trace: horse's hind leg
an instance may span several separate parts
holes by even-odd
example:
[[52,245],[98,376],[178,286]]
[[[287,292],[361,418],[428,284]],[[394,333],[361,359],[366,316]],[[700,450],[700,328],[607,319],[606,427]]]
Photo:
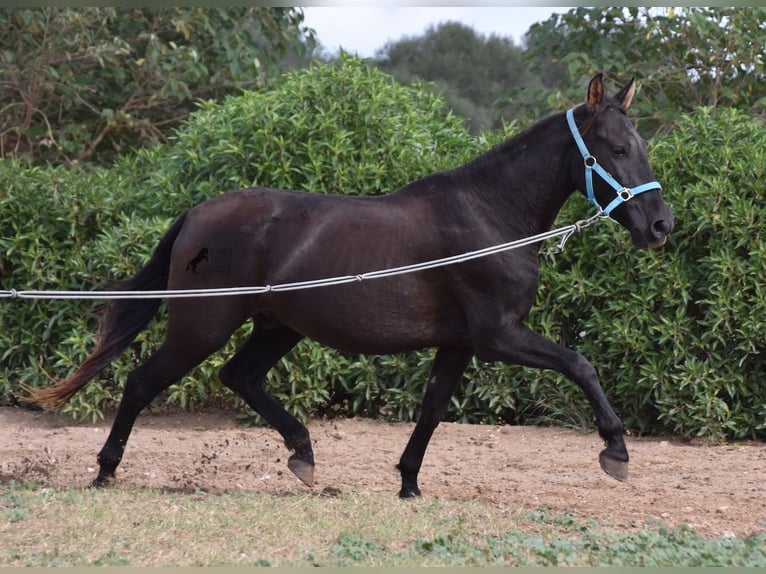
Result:
[[287,448],[294,451],[288,461],[288,468],[302,481],[309,486],[314,486],[314,465],[313,452],[308,429],[271,397],[266,392],[263,387],[267,372],[288,352],[301,340],[302,336],[288,328],[281,326],[277,328],[259,330],[256,326],[248,341],[222,369],[220,375],[222,382],[236,393],[282,435]]
[[124,392],[109,435],[97,458],[100,469],[91,486],[105,486],[115,475],[115,471],[120,462],[135,421],[141,411],[161,392],[177,381],[206,357],[207,353],[197,354],[193,360],[188,356],[182,357],[163,346],[144,363],[132,371],[128,376]]
[[446,412],[449,401],[473,354],[472,348],[442,348],[438,349],[428,381],[418,421],[398,464],[402,480],[402,485],[399,496],[405,498],[421,496],[417,480],[426,449],[434,431]]
[[[164,344],[144,363],[136,368],[130,373],[109,435],[97,458],[100,467],[98,474],[90,486],[98,487],[106,485],[114,478],[116,469],[120,462],[135,421],[139,414],[161,392],[179,380],[191,370],[223,345],[237,326],[238,320],[232,315],[213,312],[211,316],[215,318],[216,324],[206,328],[194,329],[186,320],[194,315],[180,312],[181,318],[175,322],[174,329],[170,326]],[[198,335],[193,339],[189,338],[191,334]],[[170,324],[173,325],[173,317],[171,313]],[[230,319],[225,322],[224,315]]]

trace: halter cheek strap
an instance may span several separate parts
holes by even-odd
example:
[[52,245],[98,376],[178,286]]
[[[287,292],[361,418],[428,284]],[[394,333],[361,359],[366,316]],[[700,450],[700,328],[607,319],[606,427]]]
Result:
[[[614,209],[623,203],[628,201],[638,194],[655,189],[662,190],[661,185],[656,181],[652,181],[630,188],[620,185],[611,174],[599,165],[595,157],[590,154],[575,123],[573,109],[569,109],[566,113],[566,118],[571,132],[580,152],[583,157],[585,168],[586,194],[589,201],[605,216],[609,216]],[[616,191],[616,196],[606,207],[602,207],[595,198],[593,187],[593,175],[594,171]]]

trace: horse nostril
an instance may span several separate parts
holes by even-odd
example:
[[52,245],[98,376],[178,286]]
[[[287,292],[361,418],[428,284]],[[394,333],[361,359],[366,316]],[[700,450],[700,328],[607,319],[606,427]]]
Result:
[[661,238],[667,236],[670,232],[672,225],[667,222],[663,218],[654,222],[652,226],[652,232],[656,238]]

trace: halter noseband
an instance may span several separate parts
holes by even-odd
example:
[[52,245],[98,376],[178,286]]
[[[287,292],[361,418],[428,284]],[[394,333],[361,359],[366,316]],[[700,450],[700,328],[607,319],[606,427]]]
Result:
[[[606,170],[599,165],[595,157],[590,154],[575,123],[573,109],[569,109],[566,113],[567,122],[580,152],[583,157],[585,166],[586,194],[588,199],[603,216],[609,216],[614,209],[623,203],[628,201],[638,194],[654,189],[661,190],[661,186],[656,180],[631,188],[620,185]],[[593,189],[593,170],[617,192],[616,196],[604,209],[596,200]]]

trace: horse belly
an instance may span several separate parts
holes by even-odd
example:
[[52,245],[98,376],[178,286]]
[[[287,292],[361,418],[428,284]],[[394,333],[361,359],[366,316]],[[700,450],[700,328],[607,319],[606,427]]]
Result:
[[360,284],[323,287],[301,292],[281,293],[273,298],[273,310],[276,319],[307,337],[320,343],[349,353],[370,354],[386,354],[428,347],[467,342],[467,330],[462,315],[446,294],[429,289],[411,290],[396,284],[396,280],[383,279],[373,288]]

